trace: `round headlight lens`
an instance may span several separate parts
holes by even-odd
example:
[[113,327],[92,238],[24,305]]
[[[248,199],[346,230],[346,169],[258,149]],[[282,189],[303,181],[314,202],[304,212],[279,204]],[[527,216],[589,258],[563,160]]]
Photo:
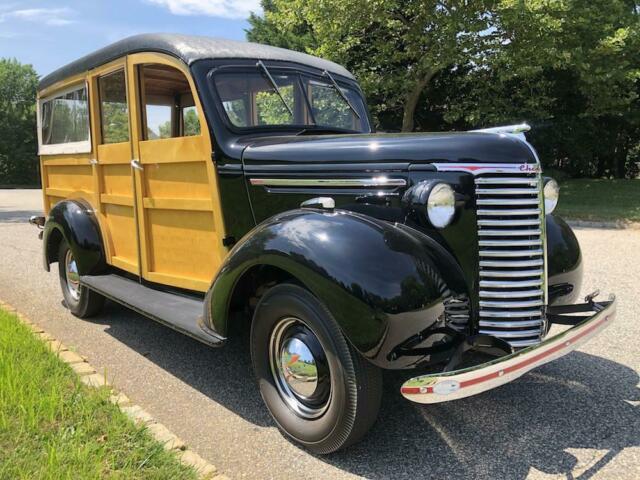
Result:
[[548,179],[545,184],[543,189],[545,206],[545,213],[549,214],[553,212],[556,207],[558,203],[559,197],[559,191],[560,191],[558,183],[552,179]]
[[450,224],[454,216],[455,210],[455,194],[452,188],[446,184],[441,183],[434,186],[429,194],[427,202],[427,211],[429,220],[434,227],[439,228],[443,228]]

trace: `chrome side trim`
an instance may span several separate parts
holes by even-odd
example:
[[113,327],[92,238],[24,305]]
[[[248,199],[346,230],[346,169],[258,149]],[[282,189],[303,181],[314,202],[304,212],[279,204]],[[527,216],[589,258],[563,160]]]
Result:
[[407,186],[407,181],[404,179],[380,176],[369,178],[356,178],[352,179],[344,178],[319,178],[315,179],[305,178],[251,178],[250,183],[255,186],[278,187],[291,187],[295,186],[302,187],[307,187],[311,186],[318,187],[391,187]]
[[541,171],[540,163],[539,162],[535,164],[526,163],[520,164],[514,164],[488,163],[484,164],[472,163],[433,163],[432,165],[439,171],[461,171],[477,175],[496,173],[502,173],[507,174],[511,173],[524,174],[529,174],[540,173]]

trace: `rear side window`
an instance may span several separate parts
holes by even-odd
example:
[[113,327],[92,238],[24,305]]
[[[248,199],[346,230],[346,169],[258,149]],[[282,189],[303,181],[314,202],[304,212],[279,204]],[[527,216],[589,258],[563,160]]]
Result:
[[90,152],[89,110],[86,84],[45,99],[40,102],[41,107],[40,114],[40,149],[43,154]]
[[200,135],[201,128],[194,100],[188,80],[180,70],[164,65],[146,64],[139,67],[141,105],[143,114],[143,140],[152,140]]
[[126,93],[125,75],[123,69],[119,71],[100,77],[98,81],[100,100],[102,137],[102,143],[105,144],[125,142],[129,142],[129,131],[128,110]]

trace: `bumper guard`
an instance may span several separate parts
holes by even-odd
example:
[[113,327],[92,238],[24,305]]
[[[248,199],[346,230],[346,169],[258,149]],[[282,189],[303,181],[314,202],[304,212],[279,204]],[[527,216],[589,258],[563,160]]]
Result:
[[[415,377],[405,382],[401,388],[402,395],[409,400],[419,403],[438,403],[468,397],[498,387],[516,379],[532,369],[566,355],[596,335],[613,321],[616,311],[616,301],[614,296],[607,302],[594,302],[591,295],[585,304],[572,306],[550,307],[548,316],[552,323],[574,325],[570,328],[537,344],[482,364],[471,367],[443,373],[436,373]],[[596,312],[589,316],[571,316],[567,313]]]

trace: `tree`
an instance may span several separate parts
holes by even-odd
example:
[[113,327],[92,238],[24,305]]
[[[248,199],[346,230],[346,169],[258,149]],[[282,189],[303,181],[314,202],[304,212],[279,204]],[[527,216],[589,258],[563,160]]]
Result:
[[466,129],[528,121],[534,126],[531,138],[547,165],[569,171],[573,175],[606,176],[631,176],[636,173],[640,152],[640,48],[639,5],[637,0],[594,0],[586,3],[573,0],[497,0],[493,1],[367,0],[268,0],[263,3],[264,16],[251,15],[249,39],[307,52],[337,61],[355,73],[367,96],[376,126],[383,129],[422,130]]
[[14,59],[0,59],[0,184],[16,184],[33,185],[39,183],[36,130],[35,103],[38,78],[36,73],[31,65],[23,65]]
[[566,170],[575,175],[624,177],[634,175],[640,124],[638,95],[640,91],[640,35],[638,9],[635,2],[626,0],[593,0],[589,2],[532,0],[525,2],[517,0],[502,0],[493,14],[494,35],[501,47],[491,51],[484,57],[483,68],[474,69],[458,79],[450,88],[463,93],[445,106],[444,118],[448,121],[463,123],[474,127],[517,122],[526,119],[535,126],[531,136],[544,161],[550,166]]
[[[471,62],[493,37],[488,33],[491,17],[487,14],[493,2],[486,0],[465,0],[460,2],[440,0],[329,0],[320,1],[298,0],[270,0],[262,4],[265,10],[264,18],[259,20],[255,15],[250,18],[253,27],[248,38],[264,41],[269,34],[282,46],[297,49],[342,63],[357,76],[368,95],[377,100],[372,107],[374,114],[383,114],[387,111],[401,111],[403,131],[413,131],[415,112],[422,94],[429,86],[434,76],[452,65]],[[292,40],[287,32],[304,32],[299,40]]]

